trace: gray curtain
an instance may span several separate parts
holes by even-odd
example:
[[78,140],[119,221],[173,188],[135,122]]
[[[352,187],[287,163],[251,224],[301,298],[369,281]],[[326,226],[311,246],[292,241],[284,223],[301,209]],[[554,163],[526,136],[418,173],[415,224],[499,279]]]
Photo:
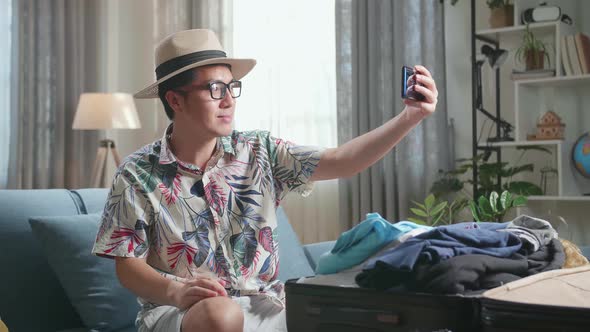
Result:
[[447,120],[445,89],[445,73],[443,4],[436,0],[393,1],[389,0],[336,0],[337,61],[338,139],[340,144],[379,126],[402,111],[404,106],[401,99],[400,72],[402,65],[423,64],[432,72],[439,91],[437,111],[417,127],[390,153],[381,161],[355,177],[340,182],[340,195],[342,226],[346,229],[363,220],[367,212],[378,212],[390,222],[408,218],[412,200],[423,201],[437,174],[438,169],[447,169],[450,158],[448,145]]
[[96,91],[98,74],[97,57],[98,43],[97,22],[98,2],[57,0],[46,1],[30,0],[21,0],[13,2],[14,42],[14,65],[13,94],[11,111],[10,156],[8,171],[8,187],[17,189],[40,188],[76,188],[86,186],[98,144],[99,136],[96,132],[74,131],[71,127],[80,93],[88,91]]
[[157,42],[166,36],[177,31],[188,29],[201,28],[206,28],[215,31],[225,49],[231,53],[232,38],[232,0],[155,0],[155,18],[157,34]]

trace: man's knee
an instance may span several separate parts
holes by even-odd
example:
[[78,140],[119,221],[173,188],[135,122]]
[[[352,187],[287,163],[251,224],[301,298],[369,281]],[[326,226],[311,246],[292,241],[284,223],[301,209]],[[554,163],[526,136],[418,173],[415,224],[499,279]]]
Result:
[[203,331],[217,331],[232,332],[243,331],[243,313],[241,307],[234,301],[230,298],[226,297],[212,297],[201,301],[192,306],[186,313],[182,322],[182,332]]

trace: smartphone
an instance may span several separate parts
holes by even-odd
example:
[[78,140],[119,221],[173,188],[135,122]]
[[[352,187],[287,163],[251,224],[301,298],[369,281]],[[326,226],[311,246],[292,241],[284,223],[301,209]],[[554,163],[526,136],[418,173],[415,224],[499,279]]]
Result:
[[413,68],[404,65],[402,68],[401,83],[401,97],[404,99],[410,99],[418,101],[424,101],[425,97],[421,94],[415,91],[416,80],[414,74]]

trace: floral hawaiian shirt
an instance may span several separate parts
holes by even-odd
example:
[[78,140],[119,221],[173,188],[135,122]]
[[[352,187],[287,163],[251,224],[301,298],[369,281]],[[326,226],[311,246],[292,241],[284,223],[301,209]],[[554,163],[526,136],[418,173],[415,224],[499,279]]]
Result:
[[168,145],[172,124],[162,139],[146,146],[126,158],[115,175],[103,214],[93,250],[96,255],[146,258],[147,263],[165,276],[174,279],[189,279],[198,275],[216,275],[231,295],[265,294],[282,300],[284,296],[283,286],[278,280],[279,260],[276,227],[276,209],[287,192],[294,190],[306,195],[311,189],[310,178],[320,160],[321,148],[301,146],[272,137],[266,131],[234,132],[229,136],[219,138],[216,151],[204,170],[176,159]]

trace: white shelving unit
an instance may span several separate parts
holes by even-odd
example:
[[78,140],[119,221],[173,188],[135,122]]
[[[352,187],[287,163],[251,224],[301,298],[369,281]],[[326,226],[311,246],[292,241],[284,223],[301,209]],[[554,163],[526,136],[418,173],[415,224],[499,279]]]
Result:
[[[515,142],[498,142],[478,145],[500,147],[502,151],[502,161],[514,162],[515,148],[519,146],[527,146],[540,145],[553,150],[552,156],[540,153],[524,161],[535,164],[536,174],[523,176],[523,180],[539,183],[540,175],[537,170],[546,165],[550,165],[558,171],[552,189],[547,191],[545,196],[530,196],[527,208],[519,208],[517,213],[531,213],[537,215],[560,216],[573,221],[578,225],[575,231],[569,230],[576,243],[590,244],[590,196],[583,195],[590,193],[590,179],[584,177],[575,170],[571,157],[571,151],[574,143],[581,134],[590,131],[590,74],[567,77],[562,66],[561,51],[561,37],[581,32],[590,35],[590,23],[585,23],[590,15],[590,2],[582,0],[563,0],[547,1],[549,5],[556,5],[562,8],[562,12],[572,17],[574,24],[570,26],[560,21],[530,24],[529,28],[536,36],[550,46],[549,51],[550,64],[544,67],[556,70],[556,76],[552,77],[512,81],[509,76],[513,68],[523,69],[521,64],[514,60],[514,53],[519,46],[526,27],[520,23],[520,14],[524,9],[537,6],[540,1],[515,0],[514,26],[495,29],[487,29],[487,22],[481,13],[489,13],[485,3],[477,1],[479,14],[477,18],[476,35],[499,42],[500,48],[508,50],[510,55],[500,71],[501,98],[500,102],[502,118],[513,124]],[[565,124],[565,136],[563,140],[527,140],[527,135],[535,133],[537,123],[541,116],[549,110],[556,112]],[[493,84],[492,72],[488,71],[484,76],[484,84],[489,86]],[[484,101],[491,110],[494,103],[484,90]],[[476,50],[482,46],[478,42]],[[493,96],[493,92],[487,92]]]

